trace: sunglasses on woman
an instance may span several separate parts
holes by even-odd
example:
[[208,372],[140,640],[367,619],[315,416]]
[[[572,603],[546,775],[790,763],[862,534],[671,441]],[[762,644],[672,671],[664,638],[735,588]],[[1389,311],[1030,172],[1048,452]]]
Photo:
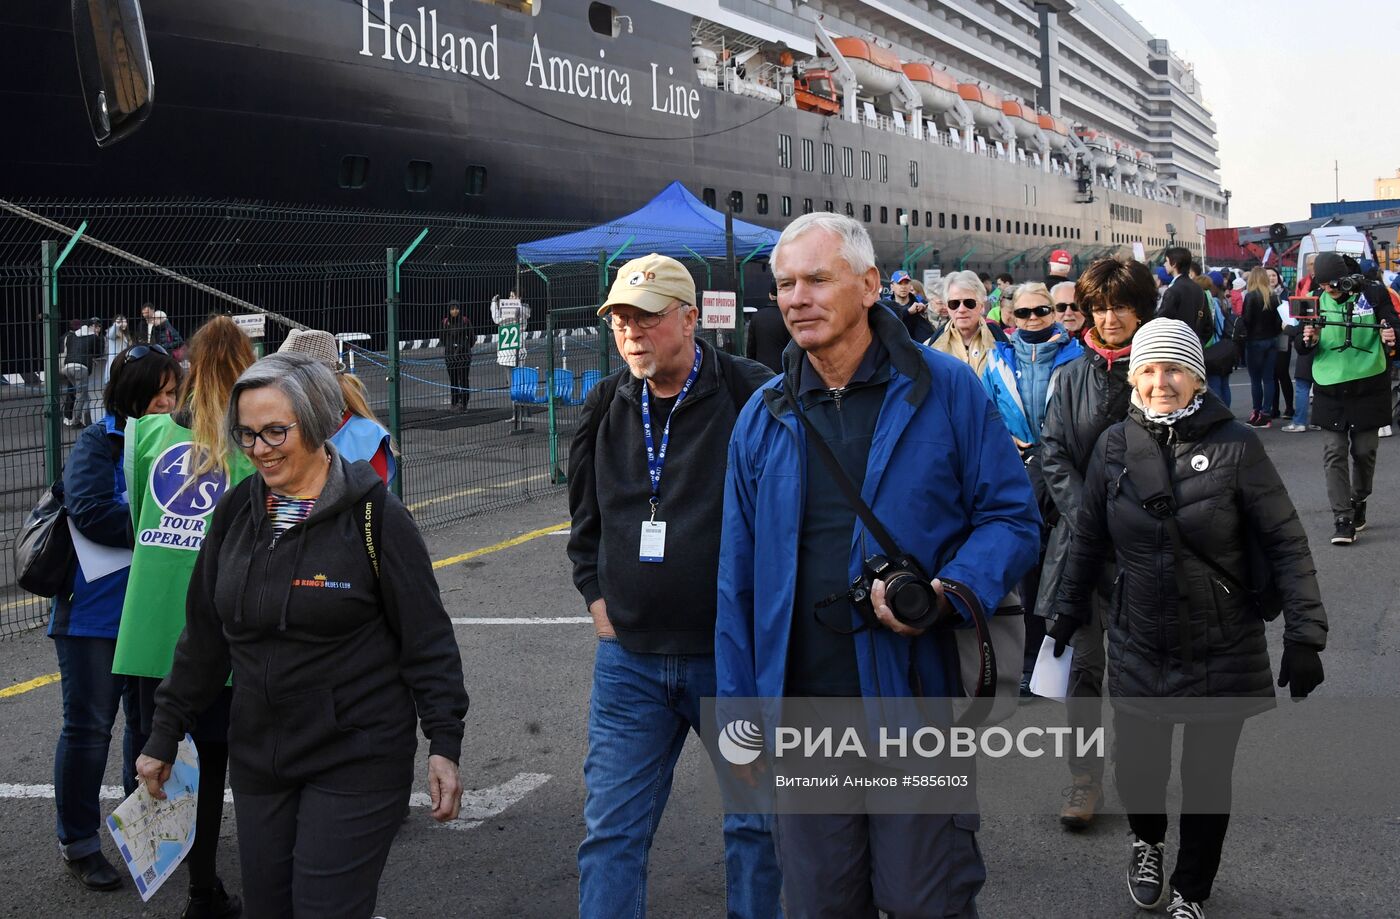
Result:
[[1057,303],[1054,308],[1056,313],[1063,313],[1068,311],[1081,312],[1076,303],[1072,302],[1066,303]]
[[126,360],[128,363],[139,360],[152,353],[168,356],[168,352],[164,347],[157,344],[152,344],[148,345],[139,345],[132,348],[127,352]]
[[1034,307],[1017,308],[1013,310],[1013,315],[1017,318],[1023,320],[1029,319],[1033,316],[1042,318],[1050,315],[1053,310],[1051,306],[1047,305],[1041,305]]
[[968,298],[966,299],[953,299],[947,301],[947,306],[950,311],[955,311],[959,309],[976,310],[980,305],[979,301],[974,298]]

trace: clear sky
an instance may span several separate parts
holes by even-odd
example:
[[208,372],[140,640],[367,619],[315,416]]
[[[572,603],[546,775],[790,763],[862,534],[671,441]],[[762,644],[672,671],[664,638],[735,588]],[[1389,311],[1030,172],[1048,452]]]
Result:
[[1308,218],[1310,202],[1335,201],[1333,163],[1339,161],[1339,197],[1353,201],[1373,198],[1375,177],[1394,176],[1400,165],[1400,14],[1394,4],[1361,0],[1118,0],[1120,5],[1194,67],[1217,124],[1223,187],[1232,191],[1230,224],[1238,226]]

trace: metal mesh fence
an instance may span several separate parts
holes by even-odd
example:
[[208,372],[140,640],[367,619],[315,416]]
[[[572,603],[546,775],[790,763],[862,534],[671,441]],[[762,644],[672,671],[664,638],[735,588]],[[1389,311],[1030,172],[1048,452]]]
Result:
[[[517,244],[580,229],[579,224],[201,203],[26,203],[20,208],[0,203],[0,507],[0,638],[42,623],[48,604],[15,587],[10,548],[28,512],[57,472],[80,429],[60,419],[99,419],[103,367],[123,342],[108,343],[105,335],[119,316],[133,329],[144,305],[163,312],[179,338],[186,339],[212,314],[265,315],[259,353],[275,351],[293,325],[327,330],[341,340],[343,363],[365,384],[370,408],[396,439],[403,499],[423,528],[443,526],[468,515],[508,506],[562,485],[583,399],[600,378],[623,366],[611,333],[596,315],[597,303],[623,262],[644,252],[602,252],[596,262],[533,266],[516,263]],[[93,318],[101,320],[101,358],[68,407],[61,361],[45,347],[45,307],[55,342]],[[520,352],[499,353],[491,300],[515,296],[527,307]],[[469,325],[470,361],[447,364],[444,321],[454,300]],[[687,259],[698,289],[730,289],[723,262]],[[746,267],[751,290],[766,295],[753,264]],[[733,350],[738,340],[731,332],[718,343]],[[65,253],[71,234],[81,224],[80,240]]]

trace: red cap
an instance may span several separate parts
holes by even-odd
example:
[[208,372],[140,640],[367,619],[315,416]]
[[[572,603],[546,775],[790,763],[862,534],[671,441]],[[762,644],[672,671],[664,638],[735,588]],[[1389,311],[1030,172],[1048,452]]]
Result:
[[1072,266],[1072,259],[1070,254],[1065,250],[1054,250],[1049,257],[1049,262],[1052,264],[1068,266]]

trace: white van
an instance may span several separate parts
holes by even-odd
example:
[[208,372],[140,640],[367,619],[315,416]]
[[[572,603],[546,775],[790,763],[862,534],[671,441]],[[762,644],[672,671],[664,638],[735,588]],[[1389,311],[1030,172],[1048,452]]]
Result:
[[[1312,275],[1312,261],[1318,252],[1334,251],[1350,256],[1358,261],[1376,258],[1367,234],[1351,226],[1329,226],[1314,230],[1300,240],[1297,257],[1299,283]],[[1298,293],[1307,294],[1304,289]]]

